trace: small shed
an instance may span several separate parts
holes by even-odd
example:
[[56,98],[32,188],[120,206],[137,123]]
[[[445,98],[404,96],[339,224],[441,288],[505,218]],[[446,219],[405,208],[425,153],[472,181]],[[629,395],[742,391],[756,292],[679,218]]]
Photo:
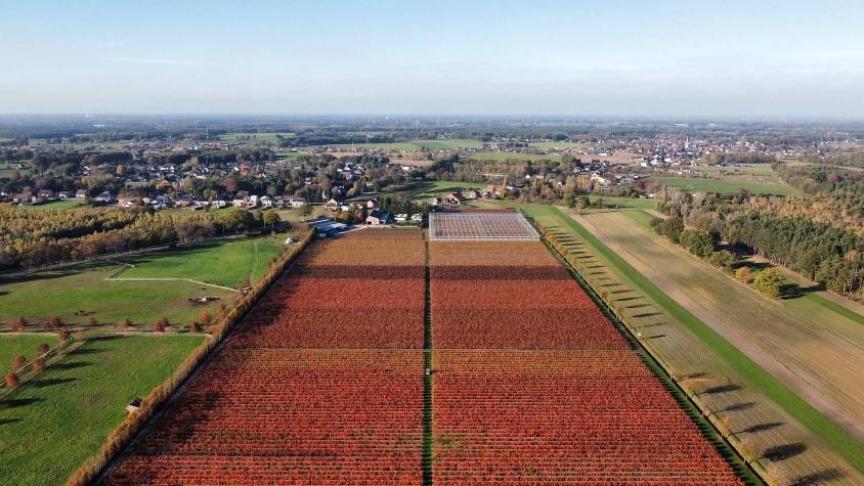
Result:
[[141,407],[142,403],[142,399],[138,398],[134,398],[127,406],[126,409],[128,413],[134,413],[139,411]]

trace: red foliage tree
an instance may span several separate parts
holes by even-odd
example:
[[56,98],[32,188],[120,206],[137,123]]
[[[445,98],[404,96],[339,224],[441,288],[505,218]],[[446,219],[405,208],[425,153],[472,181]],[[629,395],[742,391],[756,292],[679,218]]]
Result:
[[167,319],[163,317],[156,322],[153,328],[154,332],[165,332],[167,328],[169,325],[169,323]]
[[13,358],[12,363],[12,371],[15,372],[19,371],[26,363],[26,357],[23,355],[18,355]]
[[32,371],[35,373],[41,373],[45,368],[45,362],[44,358],[40,357],[38,357],[33,360],[32,365]]
[[17,332],[21,332],[25,330],[27,328],[28,324],[27,320],[23,317],[19,317],[13,321],[12,325],[12,329]]
[[60,317],[56,315],[53,315],[48,318],[47,323],[50,328],[58,329],[63,327],[64,323]]
[[6,387],[10,389],[16,388],[20,384],[19,378],[17,374],[13,372],[6,373],[5,379]]

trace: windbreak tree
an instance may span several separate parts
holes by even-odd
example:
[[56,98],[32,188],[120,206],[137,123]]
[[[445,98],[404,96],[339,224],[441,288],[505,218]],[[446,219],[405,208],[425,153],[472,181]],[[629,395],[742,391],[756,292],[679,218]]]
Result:
[[785,279],[777,268],[771,267],[760,272],[755,279],[753,284],[755,288],[765,295],[772,298],[779,298]]

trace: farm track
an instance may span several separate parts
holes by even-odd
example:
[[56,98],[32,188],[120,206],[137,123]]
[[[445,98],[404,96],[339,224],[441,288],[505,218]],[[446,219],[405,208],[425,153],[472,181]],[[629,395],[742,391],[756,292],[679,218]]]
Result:
[[164,281],[181,281],[209,287],[216,288],[236,293],[241,292],[236,289],[206,282],[198,280],[185,278],[157,277],[115,277],[111,276],[106,278],[103,280],[110,282],[135,282],[137,281],[142,282],[155,281],[153,282]]
[[[751,359],[778,378],[814,407],[844,427],[861,440],[864,436],[864,426],[859,419],[864,413],[864,400],[856,396],[858,390],[864,389],[864,378],[854,376],[835,364],[843,361],[857,370],[864,366],[864,330],[856,323],[840,323],[842,316],[831,316],[835,320],[821,320],[815,327],[811,317],[799,317],[783,303],[772,302],[746,288],[742,288],[703,262],[697,260],[682,250],[625,221],[622,214],[603,216],[611,223],[600,227],[591,218],[579,217],[579,222],[680,304],[746,354]],[[667,276],[658,270],[658,258],[662,259],[664,268],[687,268],[694,276],[687,278],[707,283],[688,286],[683,285],[677,272]],[[736,299],[739,305],[732,307],[718,303],[721,294]],[[760,322],[760,316],[764,325],[754,329],[749,323]],[[626,242],[637,242],[636,237],[641,244],[634,246]]]
[[777,461],[766,460],[764,456],[758,458],[775,471],[779,470],[788,481],[804,484],[864,484],[864,478],[817,437],[760,391],[760,387],[748,383],[690,329],[678,320],[677,314],[669,314],[640,288],[632,284],[600,253],[569,227],[564,213],[549,211],[537,211],[536,217],[557,236],[557,244],[566,249],[566,257],[591,281],[591,285],[611,304],[634,334],[640,333],[644,344],[652,349],[688,390],[707,390],[692,395],[709,411],[709,416],[731,432],[736,439],[748,442],[748,447],[763,451],[792,451],[789,456]]

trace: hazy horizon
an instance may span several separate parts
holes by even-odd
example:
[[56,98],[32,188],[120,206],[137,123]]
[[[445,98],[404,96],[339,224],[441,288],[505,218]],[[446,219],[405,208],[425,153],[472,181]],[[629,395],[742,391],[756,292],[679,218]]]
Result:
[[651,2],[540,2],[525,6],[515,2],[440,2],[435,5],[386,1],[358,4],[346,2],[247,2],[241,7],[223,1],[155,2],[140,5],[96,0],[73,5],[53,0],[23,5],[2,1],[0,54],[9,66],[0,79],[0,114],[73,114],[231,116],[414,116],[618,118],[635,119],[858,120],[864,118],[864,32],[864,3],[838,0],[815,3],[799,1],[750,3],[737,0],[718,6],[679,1]]

